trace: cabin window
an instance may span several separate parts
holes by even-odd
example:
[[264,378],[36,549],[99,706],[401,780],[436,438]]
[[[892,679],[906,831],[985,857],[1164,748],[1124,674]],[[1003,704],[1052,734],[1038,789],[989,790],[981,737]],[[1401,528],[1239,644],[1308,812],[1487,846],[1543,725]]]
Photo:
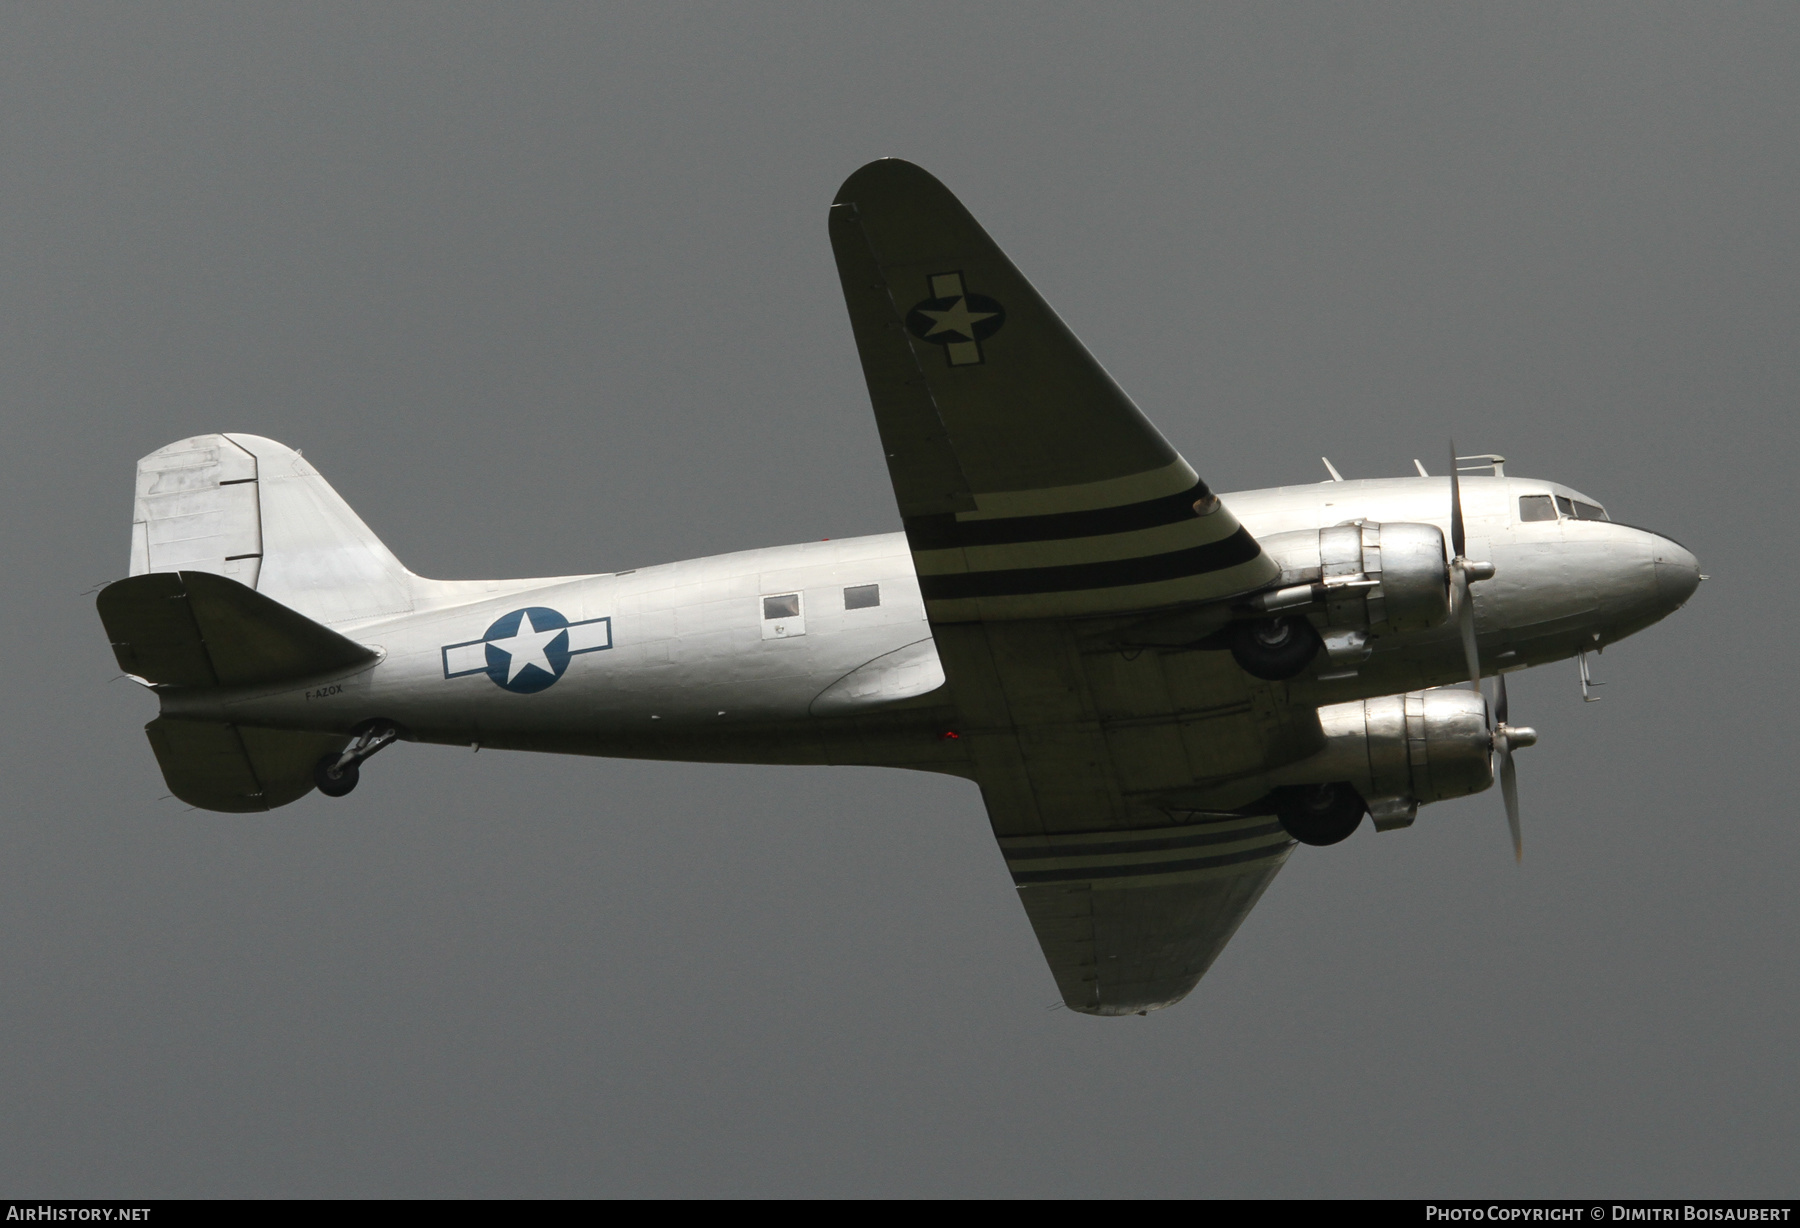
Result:
[[1556,512],[1549,495],[1526,495],[1519,498],[1519,513],[1521,521],[1529,522],[1538,521],[1551,521],[1557,519]]
[[845,610],[850,610],[876,607],[880,605],[879,585],[874,584],[847,587],[843,590]]
[[796,593],[776,596],[767,596],[763,598],[764,620],[772,620],[798,617],[800,612],[800,596]]
[[1571,500],[1575,518],[1582,520],[1605,520],[1609,519],[1605,511],[1598,506],[1578,500]]

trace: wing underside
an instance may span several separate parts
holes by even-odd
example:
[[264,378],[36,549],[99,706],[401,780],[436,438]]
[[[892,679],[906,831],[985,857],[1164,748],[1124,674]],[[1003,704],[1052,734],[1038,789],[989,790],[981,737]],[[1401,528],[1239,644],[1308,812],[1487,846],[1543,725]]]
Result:
[[1198,982],[1287,858],[1293,843],[1272,817],[1243,814],[1200,821],[1167,803],[1174,790],[1257,770],[1316,736],[1316,714],[1290,708],[1282,684],[1259,684],[1212,654],[1123,654],[1107,643],[1106,622],[1215,603],[1272,583],[1279,570],[943,184],[907,161],[882,159],[849,176],[832,206],[832,244],[893,487],[964,741],[1007,864],[1067,1006],[1093,1014],[1129,1014],[1175,1003]]
[[1294,843],[1272,816],[1245,816],[1211,823],[1061,837],[1005,837],[999,842],[1027,913],[1066,1006],[1085,1013],[1122,1016],[1179,1002],[1196,986],[1283,864]]
[[1213,605],[1273,582],[1279,569],[1076,338],[956,198],[927,172],[899,160],[866,165],[843,184],[831,211],[831,234],[850,319],[939,657],[996,836],[1067,1006],[1093,1014],[1127,1014],[1171,1004],[1192,989],[1273,877],[1293,844],[1273,818],[1255,815],[1197,816],[1168,802],[1196,782],[1229,779],[1306,748],[1317,714],[1289,706],[1282,684],[1258,683],[1212,652],[1121,652],[1106,632],[1151,612]]
[[1320,738],[1315,709],[1286,702],[1286,685],[1250,679],[1226,654],[1205,651],[1125,652],[1083,638],[1077,625],[1045,621],[949,625],[938,629],[938,648],[957,703],[960,727],[998,842],[1066,1005],[1091,1014],[1127,1014],[1168,1005],[1184,996],[1212,963],[1284,861],[1293,844],[1274,817],[1245,810],[1228,815],[1198,815],[1185,807],[1194,784],[1242,778],[1270,763],[1308,754]]
[[1257,683],[1214,653],[1122,653],[1106,642],[1106,625],[1223,601],[1271,583],[1279,569],[1076,338],[956,198],[927,172],[899,160],[881,160],[846,180],[831,210],[831,234],[850,319],[939,656],[996,836],[1067,1006],[1093,1014],[1130,1014],[1176,1002],[1201,978],[1285,859],[1293,842],[1271,817],[1245,814],[1202,820],[1167,804],[1173,791],[1257,770],[1316,735],[1316,714],[1291,710],[1282,684]]
[[849,313],[896,494],[931,618],[935,622],[1075,616],[1185,604],[1249,591],[1275,578],[1276,565],[1131,401],[955,197],[927,172],[900,160],[884,160],[865,167],[844,183],[831,212],[831,235]]

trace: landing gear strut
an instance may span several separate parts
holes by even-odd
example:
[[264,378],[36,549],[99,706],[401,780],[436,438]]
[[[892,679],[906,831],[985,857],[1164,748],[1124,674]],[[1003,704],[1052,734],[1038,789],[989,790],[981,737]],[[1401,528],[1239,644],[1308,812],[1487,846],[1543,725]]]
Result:
[[314,781],[320,792],[331,797],[342,797],[351,792],[359,782],[359,764],[399,738],[399,729],[389,721],[374,721],[361,726],[352,742],[341,752],[324,756],[314,766]]
[[1290,786],[1274,790],[1270,798],[1282,827],[1297,841],[1314,846],[1325,846],[1340,842],[1353,833],[1360,824],[1366,810],[1366,804],[1358,792],[1346,782]]

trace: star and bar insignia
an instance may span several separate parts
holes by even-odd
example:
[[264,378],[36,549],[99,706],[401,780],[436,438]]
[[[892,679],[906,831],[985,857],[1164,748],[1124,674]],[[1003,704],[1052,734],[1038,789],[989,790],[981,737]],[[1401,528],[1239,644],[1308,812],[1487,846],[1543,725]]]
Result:
[[914,306],[906,317],[907,328],[915,337],[944,348],[949,366],[977,365],[984,361],[981,343],[998,332],[1005,322],[1005,308],[994,299],[967,291],[960,271],[931,275],[928,279],[931,296]]
[[534,606],[512,611],[494,621],[481,638],[441,647],[444,678],[451,679],[479,673],[486,674],[495,685],[513,693],[530,694],[547,689],[564,675],[573,656],[612,648],[610,617],[603,617],[571,623],[559,612],[551,608]]

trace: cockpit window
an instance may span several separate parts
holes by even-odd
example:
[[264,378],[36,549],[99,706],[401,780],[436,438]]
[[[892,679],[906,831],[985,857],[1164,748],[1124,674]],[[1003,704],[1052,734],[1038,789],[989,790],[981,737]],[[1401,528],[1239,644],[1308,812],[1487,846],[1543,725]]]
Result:
[[1563,518],[1605,521],[1611,519],[1602,507],[1588,502],[1559,495],[1526,495],[1519,498],[1519,519],[1524,522],[1557,520],[1559,510]]
[[1550,496],[1546,495],[1526,495],[1519,498],[1519,513],[1521,521],[1529,522],[1538,521],[1552,521],[1558,518]]

